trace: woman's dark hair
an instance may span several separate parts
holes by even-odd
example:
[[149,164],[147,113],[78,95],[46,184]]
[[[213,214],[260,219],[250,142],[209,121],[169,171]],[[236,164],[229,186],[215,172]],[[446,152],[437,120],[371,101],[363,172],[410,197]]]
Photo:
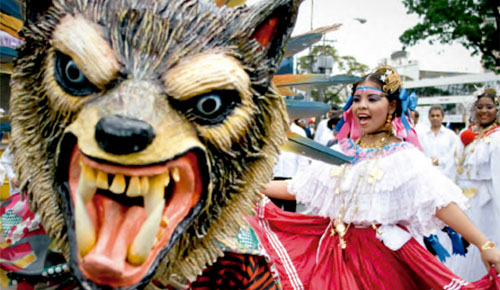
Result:
[[491,88],[486,88],[482,94],[478,95],[476,102],[480,99],[484,97],[487,97],[493,100],[493,103],[495,103],[495,105],[498,105],[497,100],[497,93],[495,89]]
[[[386,74],[384,74],[378,71],[376,71],[376,72],[368,74],[362,77],[362,78],[363,79],[358,82],[353,84],[352,93],[353,95],[359,85],[360,84],[367,80],[371,81],[377,84],[382,91],[385,84],[382,80],[384,75]],[[384,89],[384,92],[390,104],[394,99],[396,102],[396,110],[394,114],[393,113],[393,117],[397,117],[401,116],[402,110],[401,106],[401,102],[399,98],[399,95],[401,90],[401,86],[399,86],[395,91],[391,93],[390,91],[386,92]]]

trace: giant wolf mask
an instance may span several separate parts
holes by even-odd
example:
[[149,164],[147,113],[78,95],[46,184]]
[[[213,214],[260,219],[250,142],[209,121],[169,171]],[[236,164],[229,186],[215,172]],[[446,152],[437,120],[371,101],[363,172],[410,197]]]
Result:
[[32,209],[40,214],[44,228],[71,263],[72,273],[85,289],[105,286],[131,288],[143,287],[153,278],[163,282],[191,280],[222,254],[218,245],[236,232],[243,220],[241,213],[250,213],[259,187],[271,177],[274,158],[282,141],[286,123],[283,101],[270,84],[296,17],[299,0],[269,0],[254,7],[230,9],[217,7],[210,2],[191,0],[114,0],[57,0],[40,10],[26,5],[28,18],[23,33],[26,43],[20,50],[12,78],[12,142],[16,168]]

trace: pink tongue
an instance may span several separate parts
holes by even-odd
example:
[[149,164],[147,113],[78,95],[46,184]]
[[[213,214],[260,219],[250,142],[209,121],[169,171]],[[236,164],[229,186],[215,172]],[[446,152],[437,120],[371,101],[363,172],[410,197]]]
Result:
[[82,262],[82,266],[85,271],[92,276],[115,279],[124,275],[125,268],[127,257],[127,249],[139,231],[146,218],[144,208],[137,206],[127,207],[97,193],[93,200],[98,215],[96,224],[98,225],[97,241],[95,246],[90,253],[85,256]]

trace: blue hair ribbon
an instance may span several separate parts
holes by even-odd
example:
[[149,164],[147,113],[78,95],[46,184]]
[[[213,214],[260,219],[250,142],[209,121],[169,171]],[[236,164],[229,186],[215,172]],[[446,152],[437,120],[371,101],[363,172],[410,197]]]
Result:
[[[343,111],[347,111],[351,106],[353,102],[353,96],[351,95],[350,94],[346,102],[346,103],[343,108]],[[344,124],[345,122],[343,115],[337,124],[334,129],[338,133]]]
[[417,105],[418,99],[416,96],[415,92],[413,92],[409,95],[407,90],[405,89],[401,89],[399,96],[399,98],[401,102],[402,112],[401,116],[401,120],[407,132],[411,130],[411,126],[409,121],[408,118],[410,114],[409,110],[413,111],[415,110]]
[[347,100],[346,103],[343,108],[344,111],[348,110],[352,105],[353,101],[353,97],[351,93],[351,96],[350,94]]
[[446,249],[441,245],[437,236],[433,234],[427,237],[424,237],[424,240],[432,249],[441,262],[444,262],[450,255]]
[[451,228],[447,226],[445,229],[450,238],[452,242],[452,252],[453,254],[465,256],[466,252],[466,247],[463,242],[462,238],[463,237]]

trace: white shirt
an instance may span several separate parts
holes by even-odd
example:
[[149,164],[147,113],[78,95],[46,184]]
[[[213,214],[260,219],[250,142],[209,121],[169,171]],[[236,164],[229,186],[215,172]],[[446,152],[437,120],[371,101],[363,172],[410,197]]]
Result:
[[[309,158],[296,154],[291,152],[281,151],[278,157],[278,160],[273,170],[274,174],[274,177],[281,177],[290,178],[294,176],[299,169],[308,165],[310,161]],[[293,122],[290,127],[290,131],[294,133],[298,134],[306,138],[306,134],[303,128],[300,127]]]
[[430,158],[434,157],[438,158],[438,167],[445,175],[454,180],[455,179],[454,164],[454,152],[460,141],[458,136],[451,130],[443,126],[442,125],[436,136],[429,126],[426,130],[418,133],[419,140],[424,150],[425,155]]
[[416,123],[418,124],[414,126],[414,128],[417,134],[417,136],[419,136],[423,134],[428,130],[429,130],[429,127],[424,125],[421,123]]
[[314,141],[315,141],[323,145],[327,144],[329,140],[333,139],[333,131],[328,128],[328,119],[323,119],[318,125],[317,130],[314,137]]
[[7,147],[3,153],[0,158],[0,163],[3,167],[5,170],[5,174],[8,179],[9,179],[10,185],[10,195],[20,192],[20,189],[16,187],[12,184],[12,179],[15,178],[15,173],[13,168],[12,167],[13,159],[14,157],[10,149],[10,147]]

